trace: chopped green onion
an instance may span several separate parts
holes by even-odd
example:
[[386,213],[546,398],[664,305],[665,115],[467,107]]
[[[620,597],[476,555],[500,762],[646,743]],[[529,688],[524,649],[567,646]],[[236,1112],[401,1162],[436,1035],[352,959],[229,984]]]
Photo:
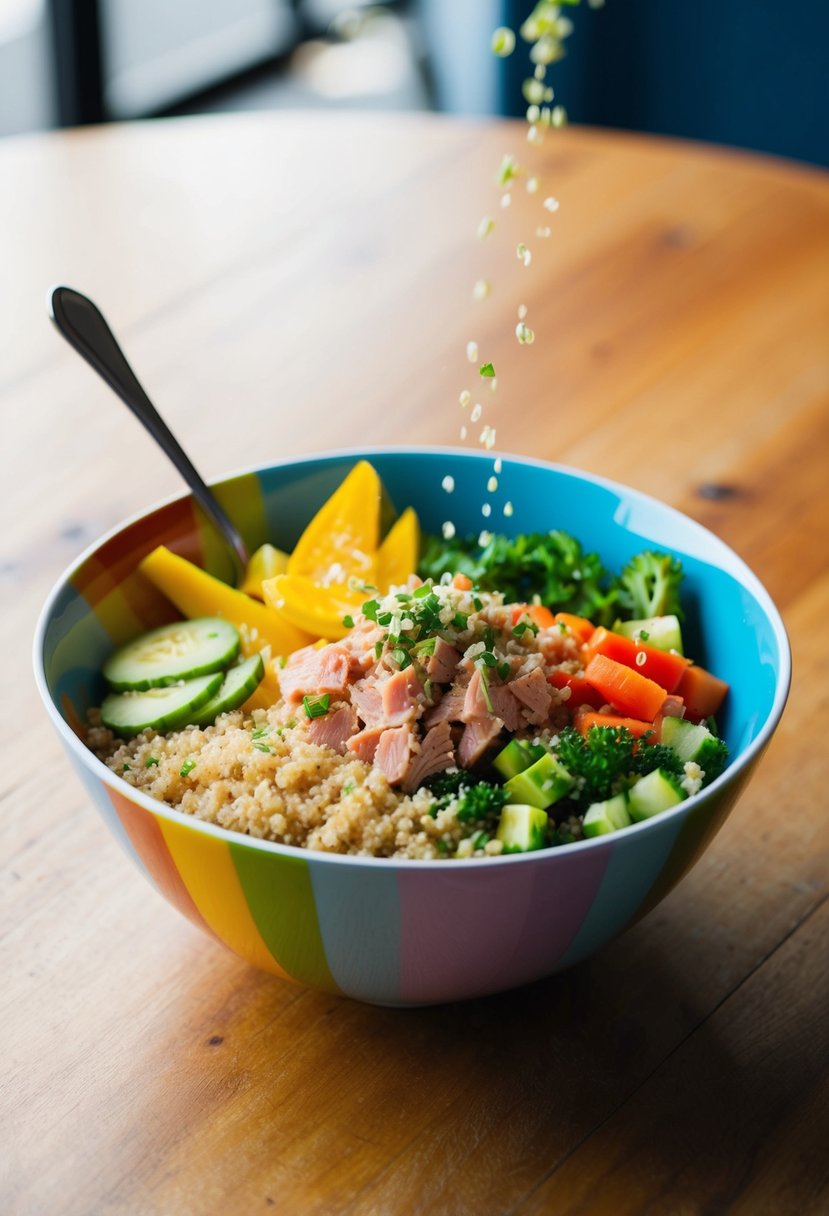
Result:
[[130,765],[125,763],[122,768],[122,772],[124,772],[131,771],[131,767]]
[[263,726],[255,729],[252,733],[252,737],[254,740],[262,738],[270,732],[271,728],[270,726]]
[[257,750],[264,753],[269,753],[273,750],[271,748],[268,744],[261,742],[254,742],[253,746]]
[[511,670],[510,664],[508,662],[504,662],[498,667],[498,672],[502,680],[505,680],[509,677]]
[[482,611],[483,603],[478,596],[473,596],[473,605],[476,611]]
[[151,756],[146,759],[145,766],[147,768],[159,765],[159,761],[157,757]]
[[348,779],[344,784],[342,788],[342,793],[346,795],[352,793],[355,787],[355,783],[352,779]]
[[370,600],[363,603],[361,611],[367,619],[377,621],[377,613],[380,606],[378,600]]
[[481,686],[484,700],[490,713],[494,713],[494,711],[489,689],[488,675],[486,669],[479,662],[478,667],[481,677]]
[[324,716],[328,712],[331,698],[329,694],[324,694],[318,697],[314,698],[303,696],[303,705],[307,718],[312,719]]
[[196,766],[196,761],[191,758],[187,758],[183,763],[180,770],[180,776],[184,778],[190,774]]

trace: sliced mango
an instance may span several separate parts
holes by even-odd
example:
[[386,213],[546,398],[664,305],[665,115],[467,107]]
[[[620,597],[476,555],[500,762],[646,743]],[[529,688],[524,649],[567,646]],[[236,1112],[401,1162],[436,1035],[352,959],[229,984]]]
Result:
[[311,580],[300,575],[284,574],[263,582],[262,587],[266,602],[280,615],[298,628],[314,636],[334,640],[344,637],[350,628],[342,622],[345,616],[352,616],[358,612],[366,597],[363,593],[355,594],[342,585],[334,587],[322,587]]
[[415,572],[419,556],[420,534],[418,517],[410,506],[400,516],[390,530],[380,546],[377,557],[377,585],[381,593],[386,593],[390,586],[399,586],[405,584],[410,575]]
[[256,550],[249,560],[243,581],[239,589],[243,593],[261,600],[265,599],[261,589],[262,582],[286,571],[289,558],[287,554],[271,545],[266,543]]
[[272,657],[288,655],[319,637],[316,631],[311,638],[283,616],[273,612],[266,606],[222,582],[163,546],[159,546],[142,560],[138,569],[188,617],[221,616],[239,627],[242,638],[242,651],[246,656],[257,653],[266,645],[270,645]]
[[375,583],[377,549],[379,540],[379,522],[381,486],[377,473],[367,461],[360,461],[352,469],[341,484],[316,514],[304,531],[288,560],[287,574],[304,578],[322,587],[348,583],[352,577],[367,583]]

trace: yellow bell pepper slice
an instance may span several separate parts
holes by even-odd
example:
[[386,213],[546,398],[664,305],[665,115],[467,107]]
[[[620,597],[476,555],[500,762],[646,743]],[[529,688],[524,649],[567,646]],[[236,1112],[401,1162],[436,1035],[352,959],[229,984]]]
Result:
[[407,508],[400,516],[390,530],[379,548],[377,560],[377,585],[381,593],[386,594],[390,587],[403,585],[416,570],[420,546],[420,533],[418,517],[412,508]]
[[377,473],[367,461],[360,461],[352,469],[341,484],[320,509],[306,528],[288,560],[287,575],[301,577],[324,587],[334,584],[347,584],[350,577],[374,584],[376,569],[376,555],[379,539],[379,522],[381,487]]
[[261,588],[262,582],[286,571],[288,562],[288,554],[266,543],[256,550],[249,560],[243,581],[239,589],[242,593],[260,600],[264,599]]
[[257,653],[267,644],[271,647],[272,657],[285,656],[315,640],[317,633],[310,637],[283,616],[275,613],[263,604],[222,582],[162,545],[143,558],[139,568],[153,584],[167,596],[186,617],[220,616],[236,625],[242,636],[242,651],[246,656]]
[[311,580],[300,575],[284,574],[263,582],[262,587],[266,603],[295,626],[313,635],[331,640],[338,640],[348,633],[349,627],[343,623],[344,616],[353,616],[360,608],[366,597],[362,594],[352,594],[341,584],[335,587],[322,587]]

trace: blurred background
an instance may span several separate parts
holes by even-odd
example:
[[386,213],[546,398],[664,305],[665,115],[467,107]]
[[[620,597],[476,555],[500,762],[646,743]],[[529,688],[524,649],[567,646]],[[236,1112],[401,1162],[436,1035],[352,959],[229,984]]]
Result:
[[[503,23],[517,28],[533,6],[531,0],[392,0],[383,7],[321,0],[0,0],[0,136],[86,123],[227,110],[342,107],[442,111],[466,114],[518,114],[522,111],[520,86],[528,62],[521,43],[512,57],[501,61],[488,53],[492,30]],[[655,0],[607,0],[605,7],[569,9],[576,27],[554,77],[558,96],[575,122],[701,139],[829,165],[828,89],[829,5],[825,0],[801,0],[786,7],[770,0],[697,0],[692,4]]]

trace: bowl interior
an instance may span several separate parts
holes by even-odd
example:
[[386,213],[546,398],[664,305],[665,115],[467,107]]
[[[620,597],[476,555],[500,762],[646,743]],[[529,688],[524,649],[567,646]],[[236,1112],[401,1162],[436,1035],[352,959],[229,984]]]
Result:
[[[768,732],[781,711],[788,681],[788,647],[780,618],[758,580],[720,540],[678,512],[639,493],[559,467],[504,457],[497,495],[485,492],[493,458],[469,452],[398,450],[343,453],[273,466],[225,480],[215,489],[251,549],[267,540],[289,550],[312,515],[361,455],[375,463],[394,508],[413,505],[425,530],[438,532],[444,520],[451,519],[459,533],[477,533],[484,527],[510,534],[555,528],[573,532],[587,549],[597,551],[608,569],[617,570],[637,551],[651,546],[678,553],[685,569],[686,652],[732,686],[719,726],[735,758]],[[43,613],[37,655],[50,696],[65,722],[78,733],[89,707],[99,703],[103,692],[100,667],[113,647],[174,616],[168,604],[135,569],[142,557],[162,543],[228,581],[232,573],[223,548],[188,496],[166,504],[126,524],[87,552],[58,584]],[[447,473],[455,479],[455,491],[448,495],[440,486]],[[492,516],[485,520],[480,509],[484,500],[492,500]],[[507,500],[515,507],[510,519],[502,514]]]

